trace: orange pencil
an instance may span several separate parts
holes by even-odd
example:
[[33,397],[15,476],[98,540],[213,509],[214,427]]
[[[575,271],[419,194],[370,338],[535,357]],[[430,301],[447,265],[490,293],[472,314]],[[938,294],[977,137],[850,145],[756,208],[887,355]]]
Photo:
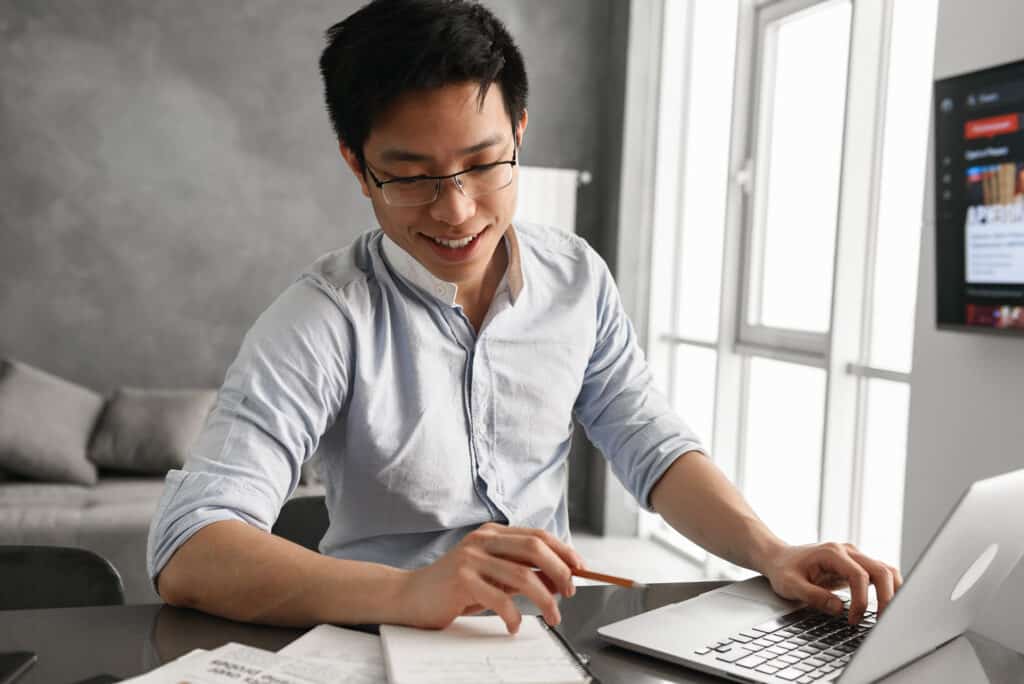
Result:
[[571,575],[594,580],[602,581],[628,588],[643,588],[648,585],[626,578],[591,571],[582,569],[573,569]]

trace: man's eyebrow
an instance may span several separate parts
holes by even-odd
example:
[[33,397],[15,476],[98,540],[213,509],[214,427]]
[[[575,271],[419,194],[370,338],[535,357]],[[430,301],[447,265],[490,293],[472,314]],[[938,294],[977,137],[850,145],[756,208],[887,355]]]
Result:
[[[435,161],[433,157],[412,151],[395,148],[387,148],[381,154],[380,159],[384,162],[428,162]],[[457,151],[458,156],[468,156],[477,153],[500,143],[504,141],[504,136],[496,134],[482,141],[463,149]]]

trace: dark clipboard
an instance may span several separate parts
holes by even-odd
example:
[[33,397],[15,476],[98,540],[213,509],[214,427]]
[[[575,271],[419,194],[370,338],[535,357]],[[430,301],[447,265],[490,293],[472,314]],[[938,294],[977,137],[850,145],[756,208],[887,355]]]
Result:
[[588,679],[586,680],[591,684],[601,684],[600,680],[593,674],[589,667],[589,658],[575,650],[564,636],[555,628],[547,624],[542,616],[535,616],[544,629],[554,636],[575,662]]
[[37,662],[38,658],[34,652],[22,651],[16,652],[0,653],[0,683],[5,684],[13,684]]

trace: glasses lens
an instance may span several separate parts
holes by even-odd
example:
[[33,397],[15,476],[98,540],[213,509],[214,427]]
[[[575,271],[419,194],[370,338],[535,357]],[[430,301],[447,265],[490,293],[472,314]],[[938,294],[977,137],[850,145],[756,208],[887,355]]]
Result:
[[429,179],[421,180],[401,180],[385,184],[382,189],[385,200],[390,204],[396,206],[413,206],[427,204],[433,201],[436,195],[438,181]]
[[503,163],[494,166],[478,168],[466,172],[461,175],[463,192],[469,197],[473,198],[493,192],[508,186],[512,179],[512,164]]

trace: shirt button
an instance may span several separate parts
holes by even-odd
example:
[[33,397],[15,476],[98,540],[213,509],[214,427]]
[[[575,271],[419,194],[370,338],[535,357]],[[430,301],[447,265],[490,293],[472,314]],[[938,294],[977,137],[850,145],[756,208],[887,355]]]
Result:
[[437,286],[435,290],[436,294],[439,296],[443,296],[444,294],[444,288],[440,286]]

